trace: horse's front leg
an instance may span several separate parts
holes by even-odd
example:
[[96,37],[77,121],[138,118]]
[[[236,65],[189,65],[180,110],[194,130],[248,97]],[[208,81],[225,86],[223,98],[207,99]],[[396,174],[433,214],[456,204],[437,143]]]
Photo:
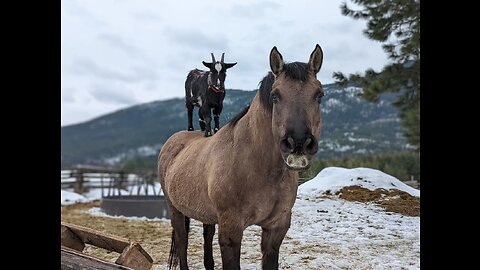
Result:
[[216,107],[213,109],[214,119],[214,131],[215,133],[220,129],[219,124],[219,115],[221,114],[223,107],[223,105],[218,106],[220,107]]
[[223,269],[234,270],[240,270],[240,257],[241,243],[244,229],[240,222],[238,222],[236,217],[233,215],[228,216],[220,216],[219,220],[218,235],[220,248],[221,252],[222,262]]
[[290,226],[291,213],[284,217],[284,221],[276,223],[275,226],[262,226],[262,237],[261,241],[262,261],[262,270],[277,270],[278,268],[279,249],[282,242]]
[[203,117],[204,115],[205,123],[205,137],[207,137],[212,136],[211,127],[211,107],[207,104],[203,104],[202,108],[201,106]]
[[204,249],[204,266],[206,270],[213,270],[214,268],[213,250],[212,247],[213,238],[215,233],[215,224],[203,224]]

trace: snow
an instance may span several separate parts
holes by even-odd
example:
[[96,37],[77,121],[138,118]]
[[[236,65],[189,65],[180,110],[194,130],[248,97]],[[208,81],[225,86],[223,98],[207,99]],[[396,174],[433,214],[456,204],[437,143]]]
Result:
[[73,204],[79,202],[85,202],[87,199],[83,196],[79,194],[69,191],[65,190],[61,190],[61,205],[66,205]]
[[389,213],[376,206],[369,204],[351,202],[338,199],[312,199],[307,194],[299,196],[292,210],[292,223],[280,252],[290,256],[283,256],[281,265],[283,269],[290,267],[294,270],[296,265],[303,265],[302,269],[334,269],[420,269],[420,218],[403,216],[399,214]]
[[103,212],[101,208],[97,207],[93,207],[88,210],[88,213],[94,216],[104,217],[120,219],[134,220],[139,221],[161,221],[170,223],[170,220],[163,218],[148,218],[144,216],[142,217],[131,216],[129,217],[121,215],[109,215]]
[[299,186],[298,193],[300,195],[312,195],[324,193],[327,191],[334,193],[338,192],[342,187],[357,185],[370,190],[374,190],[378,188],[382,188],[387,190],[396,189],[404,191],[413,196],[420,197],[420,191],[405,184],[396,178],[381,171],[375,169],[365,168],[356,168],[350,169],[335,167],[327,167],[321,171],[318,175],[311,180]]

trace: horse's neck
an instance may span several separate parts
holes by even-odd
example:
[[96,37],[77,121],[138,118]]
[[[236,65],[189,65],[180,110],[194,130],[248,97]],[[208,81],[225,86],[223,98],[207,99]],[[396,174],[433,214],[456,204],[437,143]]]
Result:
[[261,106],[258,94],[256,95],[250,106],[249,110],[243,118],[239,120],[235,128],[233,137],[237,144],[248,144],[249,147],[242,147],[242,151],[248,151],[250,156],[257,157],[251,159],[251,162],[262,162],[264,166],[262,166],[269,175],[273,170],[281,174],[288,173],[280,153],[279,146],[274,144],[272,129],[272,113]]

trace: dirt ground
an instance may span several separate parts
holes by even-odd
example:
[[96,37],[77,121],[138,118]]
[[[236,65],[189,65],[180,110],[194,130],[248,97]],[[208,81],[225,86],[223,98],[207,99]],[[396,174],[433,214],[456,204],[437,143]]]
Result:
[[367,203],[374,203],[385,209],[386,211],[398,213],[408,216],[420,216],[420,198],[412,196],[406,192],[395,189],[389,191],[384,189],[376,189],[372,191],[368,189],[358,186],[347,186],[340,190],[337,195],[342,199],[350,201],[355,201]]

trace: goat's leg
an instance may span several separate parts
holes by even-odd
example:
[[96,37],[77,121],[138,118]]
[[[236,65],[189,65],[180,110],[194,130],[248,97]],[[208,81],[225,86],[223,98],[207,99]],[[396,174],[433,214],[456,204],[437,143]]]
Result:
[[202,109],[201,108],[198,110],[199,122],[199,123],[201,131],[205,131],[205,121],[204,117],[202,113]]
[[189,100],[185,102],[187,103],[186,104],[188,119],[188,131],[192,131],[194,130],[192,120],[194,106],[190,100]]
[[202,109],[202,113],[204,117],[205,121],[205,137],[207,137],[212,136],[211,127],[211,107],[207,104],[203,104]]
[[220,128],[219,123],[219,115],[221,114],[223,107],[221,104],[219,107],[215,107],[213,110],[214,118],[214,130],[215,134]]

